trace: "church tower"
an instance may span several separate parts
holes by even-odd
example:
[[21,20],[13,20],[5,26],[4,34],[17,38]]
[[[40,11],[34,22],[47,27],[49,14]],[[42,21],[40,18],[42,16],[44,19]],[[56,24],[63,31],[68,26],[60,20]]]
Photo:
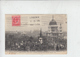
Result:
[[59,29],[59,34],[57,35],[62,36],[63,36],[62,25],[60,22]]
[[40,29],[40,34],[39,41],[41,45],[43,42],[42,33],[42,29]]

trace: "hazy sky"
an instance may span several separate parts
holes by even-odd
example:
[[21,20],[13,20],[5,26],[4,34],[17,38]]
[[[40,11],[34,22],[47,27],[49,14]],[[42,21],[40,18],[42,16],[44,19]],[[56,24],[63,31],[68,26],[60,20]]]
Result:
[[67,18],[66,14],[54,14],[56,15],[52,14],[39,14],[41,15],[37,14],[36,15],[32,14],[34,15],[30,14],[23,14],[19,15],[22,17],[20,17],[21,21],[21,26],[12,26],[12,16],[16,16],[14,15],[9,15],[11,14],[5,16],[5,30],[8,31],[30,31],[31,29],[31,31],[35,30],[39,30],[41,27],[43,31],[47,31],[48,29],[49,23],[52,19],[52,15],[53,16],[55,21],[56,21],[59,26],[60,22],[62,25],[62,27],[63,31],[67,31]]

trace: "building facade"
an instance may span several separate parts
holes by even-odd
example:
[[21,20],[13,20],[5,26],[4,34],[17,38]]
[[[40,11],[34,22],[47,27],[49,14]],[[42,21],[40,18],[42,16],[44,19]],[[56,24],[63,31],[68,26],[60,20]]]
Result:
[[46,34],[46,35],[51,37],[58,38],[60,36],[62,36],[62,25],[61,24],[57,24],[57,23],[52,16],[52,20],[49,22],[48,31]]

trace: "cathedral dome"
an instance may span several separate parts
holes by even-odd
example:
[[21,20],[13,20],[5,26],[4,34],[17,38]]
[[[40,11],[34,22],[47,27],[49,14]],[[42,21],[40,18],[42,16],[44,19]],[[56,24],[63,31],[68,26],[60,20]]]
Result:
[[50,25],[57,25],[57,22],[56,21],[52,19],[49,24]]

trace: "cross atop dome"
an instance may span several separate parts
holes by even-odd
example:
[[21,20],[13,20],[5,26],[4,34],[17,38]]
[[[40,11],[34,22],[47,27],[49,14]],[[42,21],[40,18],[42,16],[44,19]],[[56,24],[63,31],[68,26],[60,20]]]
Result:
[[52,20],[54,20],[54,16],[52,16]]

